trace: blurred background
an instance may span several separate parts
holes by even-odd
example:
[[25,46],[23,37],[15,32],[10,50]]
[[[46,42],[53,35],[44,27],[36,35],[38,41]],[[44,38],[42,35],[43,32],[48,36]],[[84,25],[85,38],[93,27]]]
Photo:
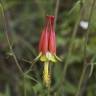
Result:
[[[0,96],[96,96],[96,65],[95,67],[96,61],[96,4],[95,0],[4,0],[0,1]],[[42,62],[38,61],[32,66],[32,62],[34,58],[38,55],[38,43],[44,24],[46,15],[55,15],[55,23],[56,27],[55,28],[57,40],[57,54],[62,60],[62,62],[57,62],[57,64],[51,64],[51,79],[52,81],[51,86],[49,91],[43,84],[42,81],[43,66]],[[22,74],[20,70],[21,67],[23,71],[26,75],[22,75]],[[31,65],[31,71],[27,72],[30,67]],[[19,62],[20,68],[19,68],[19,66],[17,66]],[[9,40],[9,45],[8,43]]]

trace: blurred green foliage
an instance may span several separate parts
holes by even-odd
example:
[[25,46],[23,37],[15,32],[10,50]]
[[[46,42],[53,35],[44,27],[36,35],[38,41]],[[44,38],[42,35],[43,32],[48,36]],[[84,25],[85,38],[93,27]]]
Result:
[[[92,1],[94,0],[81,0],[83,3],[81,4],[80,0],[64,0],[59,0],[59,7],[57,17],[56,25],[57,45],[57,55],[61,57],[63,61],[62,63],[52,64],[51,68],[52,70],[52,85],[50,91],[51,89],[51,96],[74,96],[76,92],[81,74],[83,68],[84,54],[85,35],[87,31],[87,28],[86,30],[81,27],[78,25],[76,36],[75,36],[73,42],[71,40],[74,29],[74,27],[79,17],[80,17],[80,21],[88,21],[88,24],[89,23],[88,19],[90,14],[90,9],[92,6]],[[46,14],[47,15],[53,15],[55,14],[56,4],[56,0],[4,0],[4,6],[5,10],[8,14],[9,18],[9,25],[11,29],[11,30],[8,34],[15,54],[24,72],[26,72],[30,66],[29,62],[25,62],[21,59],[27,59],[25,60],[32,61],[38,54],[38,43],[42,30],[44,23]],[[24,79],[24,77],[20,75],[18,68],[15,63],[14,60],[11,55],[9,55],[10,51],[6,39],[4,32],[4,25],[3,27],[4,21],[2,15],[1,8],[0,11],[0,65],[0,96],[47,96],[48,92],[47,87],[46,89],[42,83],[42,76],[43,66],[42,62],[37,61],[37,63],[33,65],[32,69]],[[95,93],[96,87],[96,70],[95,72],[96,66],[95,67],[96,57],[96,3],[93,11],[89,28],[90,33],[88,38],[88,42],[86,50],[87,50],[87,55],[86,59],[88,64],[92,63],[94,68],[91,71],[93,71],[90,78],[88,78],[90,71],[91,65],[88,65],[88,69],[85,76],[82,89],[82,96],[96,96],[96,91]],[[70,55],[68,58],[68,67],[66,75],[66,78],[65,82],[60,85],[63,69],[68,53],[69,47],[71,43],[72,42],[72,51],[71,50]],[[83,6],[82,12],[80,13],[82,6]]]

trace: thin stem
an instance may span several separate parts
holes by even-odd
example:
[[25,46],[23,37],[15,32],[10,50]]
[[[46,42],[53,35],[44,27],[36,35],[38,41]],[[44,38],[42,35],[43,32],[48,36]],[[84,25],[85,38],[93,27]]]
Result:
[[24,96],[27,96],[26,87],[26,83],[25,85],[26,79],[24,75]]
[[25,73],[29,73],[31,71],[33,64],[37,62],[41,55],[41,53],[39,53],[39,55],[31,62],[29,60],[29,62],[26,60],[29,64],[30,63],[32,64],[29,68]]
[[0,5],[3,19],[4,21],[4,30],[7,42],[8,42],[8,45],[13,57],[16,64],[19,70],[23,76],[24,78],[24,96],[26,96],[26,91],[25,86],[26,88],[25,83],[25,76],[24,76],[22,68],[20,66],[16,56],[15,55],[15,54],[12,48],[11,44],[8,34],[8,32],[12,31],[10,29],[8,18],[6,13],[5,13],[3,1],[1,1]]
[[0,1],[3,3],[1,4],[0,2],[0,5],[1,9],[4,22],[4,28],[5,32],[4,30],[6,38],[11,52],[13,56],[15,62],[17,66],[21,73],[23,73],[23,71],[19,64],[19,63],[16,57],[11,45],[9,38],[8,33],[10,30],[9,25],[8,27],[9,23],[7,17],[7,16],[4,11],[5,11],[3,5],[4,7],[3,2],[4,1]]
[[[62,74],[63,78],[62,77],[64,83],[65,77],[69,63],[68,62],[72,51],[73,43],[75,39],[78,28],[78,27],[80,20],[80,16],[79,16],[75,25],[72,36],[70,42],[71,40],[69,47],[68,53],[66,58],[65,65],[63,69],[63,76]],[[80,10],[80,14],[81,16],[81,12]]]
[[[69,62],[68,62],[71,54],[72,52],[73,43],[75,39],[78,28],[80,20],[82,9],[80,6],[80,11],[79,16],[75,24],[72,36],[71,38],[69,47],[68,52],[65,63],[64,65],[65,65],[63,69],[61,80],[61,82],[59,84],[60,87],[59,87],[58,91],[59,93],[62,88],[63,84],[65,80],[65,76],[67,71],[68,65],[69,67]],[[58,87],[58,84],[57,86],[56,84],[57,87],[53,88],[54,89]]]
[[80,91],[82,84],[84,80],[85,75],[87,68],[86,64],[83,68],[83,70],[81,74],[80,81],[79,80],[78,90],[75,96],[79,96],[80,95]]
[[27,71],[24,73],[28,73],[32,70],[33,64],[36,62],[34,61],[30,62],[32,61],[23,60],[26,62],[30,63],[31,65]]
[[69,61],[68,63],[72,50],[73,46],[73,44],[77,31],[80,19],[80,17],[79,17],[75,25],[74,30],[72,35],[70,44],[67,57],[66,58],[65,65],[63,69],[61,80],[60,85],[60,87],[58,91],[59,91],[58,94],[62,88],[63,83],[64,84],[67,70],[69,65]]
[[89,28],[90,30],[91,17],[92,17],[93,9],[95,4],[95,0],[93,0],[91,8],[88,22],[89,22],[89,26],[85,36],[84,49],[84,65],[82,73],[80,79],[78,86],[78,89],[75,96],[80,96],[82,84],[84,81],[85,73],[86,75],[87,65],[86,59],[87,53],[87,49],[86,51],[87,47],[88,39],[90,31]]
[[55,11],[55,15],[54,26],[54,30],[56,28],[56,24],[58,13],[60,0],[57,0],[56,3]]

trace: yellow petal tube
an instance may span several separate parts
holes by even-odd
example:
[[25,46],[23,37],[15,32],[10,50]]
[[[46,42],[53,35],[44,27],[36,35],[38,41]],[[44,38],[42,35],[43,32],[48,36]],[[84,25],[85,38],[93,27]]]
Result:
[[51,80],[49,72],[49,62],[45,62],[44,65],[43,78],[44,82],[46,86],[46,87],[50,87]]

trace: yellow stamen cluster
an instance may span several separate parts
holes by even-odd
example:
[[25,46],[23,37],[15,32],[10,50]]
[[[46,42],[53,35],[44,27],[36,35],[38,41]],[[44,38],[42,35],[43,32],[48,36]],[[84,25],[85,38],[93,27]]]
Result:
[[57,54],[51,54],[50,52],[46,52],[46,54],[42,54],[42,52],[39,53],[39,54],[35,59],[36,62],[39,58],[41,62],[42,61],[44,64],[43,76],[43,80],[46,86],[46,87],[50,87],[51,81],[51,76],[49,70],[49,62],[54,63],[58,62],[57,61],[61,62],[62,60],[57,56],[55,55]]

